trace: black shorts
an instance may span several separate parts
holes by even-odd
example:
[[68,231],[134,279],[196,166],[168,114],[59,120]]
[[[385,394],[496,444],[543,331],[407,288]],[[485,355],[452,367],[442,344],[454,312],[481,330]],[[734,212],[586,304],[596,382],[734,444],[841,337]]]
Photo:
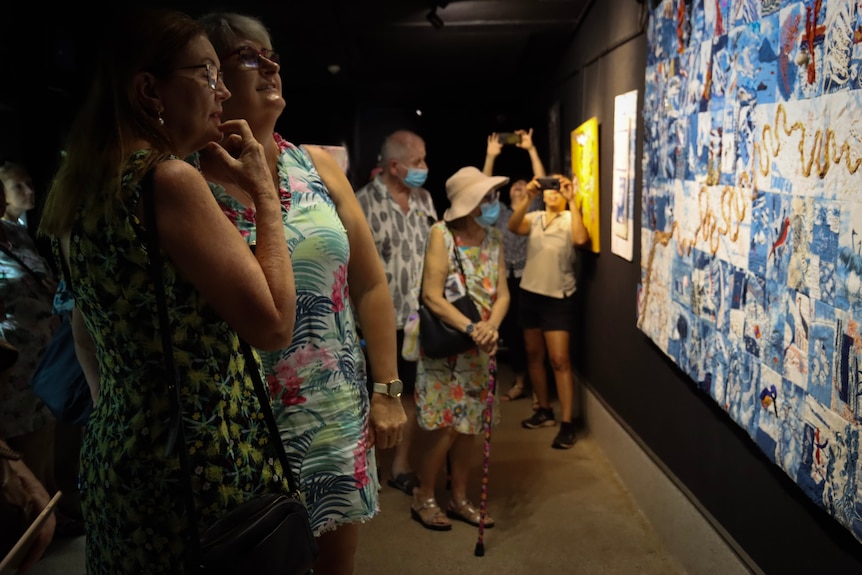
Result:
[[563,298],[556,298],[538,294],[521,289],[519,295],[518,311],[520,324],[523,329],[539,329],[543,331],[570,331],[576,310],[574,294]]

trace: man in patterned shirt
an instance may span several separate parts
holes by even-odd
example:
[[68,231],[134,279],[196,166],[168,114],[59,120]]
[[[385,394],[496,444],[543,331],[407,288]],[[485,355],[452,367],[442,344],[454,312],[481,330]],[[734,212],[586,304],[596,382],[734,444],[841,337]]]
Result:
[[404,385],[401,400],[408,420],[403,429],[402,442],[396,447],[389,484],[411,496],[419,481],[411,466],[409,449],[417,429],[414,397],[416,373],[416,361],[406,361],[401,355],[405,322],[417,306],[415,289],[420,283],[426,240],[431,224],[437,220],[437,215],[430,193],[422,187],[427,177],[426,151],[423,139],[416,134],[406,130],[398,130],[388,136],[382,146],[379,162],[380,172],[367,184],[355,193],[369,224],[378,252],[383,264],[395,308],[399,375]]

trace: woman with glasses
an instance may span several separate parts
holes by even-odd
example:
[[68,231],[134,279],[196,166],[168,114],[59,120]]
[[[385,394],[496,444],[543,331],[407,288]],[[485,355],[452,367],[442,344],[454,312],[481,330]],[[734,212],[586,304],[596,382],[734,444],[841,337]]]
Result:
[[[561,428],[551,444],[554,449],[569,449],[574,445],[576,438],[573,421],[574,385],[570,359],[570,333],[575,307],[574,295],[577,288],[575,271],[576,247],[589,242],[589,234],[575,201],[575,182],[560,174],[549,178],[535,178],[527,185],[525,197],[515,208],[508,225],[512,232],[528,237],[526,262],[520,284],[519,305],[519,319],[524,332],[529,377],[538,400],[538,408],[531,417],[522,421],[522,426],[528,429],[552,427],[556,424],[554,413],[550,407],[545,362],[546,351],[553,370],[561,411]],[[545,210],[528,211],[533,200],[540,192],[543,196]]]
[[[499,188],[508,182],[508,178],[487,176],[474,167],[464,167],[446,181],[446,191],[450,204],[441,221],[432,226],[427,243],[423,271],[422,300],[432,313],[457,330],[471,336],[477,347],[455,356],[442,358],[428,358],[421,347],[417,370],[417,419],[421,428],[432,432],[420,466],[420,486],[415,489],[411,510],[411,517],[428,529],[441,531],[452,529],[448,517],[478,526],[481,512],[467,498],[468,474],[476,454],[473,444],[475,435],[483,432],[489,382],[489,357],[495,355],[499,338],[498,329],[508,310],[509,297],[501,232],[493,226],[499,215]],[[452,494],[444,514],[434,498],[437,480],[449,454]],[[450,302],[467,293],[480,313],[481,320],[475,323]],[[492,527],[495,521],[486,515],[484,527]]]
[[[222,108],[230,94],[218,77],[219,57],[198,23],[182,13],[160,10],[137,10],[121,19],[125,26],[109,27],[100,45],[106,46],[88,96],[70,131],[64,158],[49,193],[39,230],[51,237],[54,253],[74,298],[73,329],[79,353],[93,353],[98,362],[99,391],[82,446],[80,478],[88,575],[197,573],[188,543],[193,538],[180,453],[187,450],[194,510],[201,533],[237,504],[266,493],[289,494],[288,485],[254,391],[254,380],[240,348],[240,337],[261,349],[276,349],[288,344],[292,336],[296,302],[289,254],[284,242],[278,198],[260,146],[244,121],[221,122]],[[257,254],[253,254],[237,229],[226,220],[201,173],[183,159],[201,148],[207,148],[212,165],[254,197],[257,214]],[[172,418],[172,384],[179,388],[181,419]],[[155,249],[161,256],[160,282],[149,274]],[[167,325],[160,320],[157,287],[164,291]],[[170,336],[170,356],[166,356],[162,335]],[[174,359],[174,373],[167,371],[166,357]],[[182,429],[183,445],[171,440]]]
[[[262,354],[279,425],[289,458],[299,474],[299,481],[319,548],[319,559],[313,570],[316,575],[348,575],[353,573],[359,525],[378,513],[378,488],[374,447],[393,448],[400,440],[406,417],[399,398],[402,386],[397,370],[394,308],[388,285],[366,220],[349,182],[333,157],[318,147],[292,145],[274,130],[284,106],[278,54],[273,51],[268,31],[258,19],[233,13],[213,13],[200,18],[221,59],[224,79],[233,96],[224,106],[225,118],[244,118],[263,147],[272,180],[277,184],[282,207],[283,233],[290,248],[296,280],[298,314],[292,344],[274,352]],[[224,212],[251,244],[255,241],[258,230],[255,201],[223,174],[205,149],[199,156],[200,166]],[[363,328],[375,391],[369,399],[365,363],[354,319],[354,308]]]

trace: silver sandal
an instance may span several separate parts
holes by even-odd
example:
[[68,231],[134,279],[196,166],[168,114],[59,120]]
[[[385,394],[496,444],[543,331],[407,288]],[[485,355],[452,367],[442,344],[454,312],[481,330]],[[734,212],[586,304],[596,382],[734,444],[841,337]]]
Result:
[[441,509],[437,503],[434,497],[430,497],[417,506],[415,499],[411,506],[411,517],[418,522],[424,527],[430,530],[441,531],[448,531],[452,529],[452,523],[442,523],[434,522],[445,518]]
[[[450,518],[462,521],[474,526],[479,526],[481,515],[480,510],[473,505],[467,498],[458,503],[451,499],[447,507],[446,515]],[[486,513],[484,519],[484,528],[490,528],[494,527],[494,519]]]

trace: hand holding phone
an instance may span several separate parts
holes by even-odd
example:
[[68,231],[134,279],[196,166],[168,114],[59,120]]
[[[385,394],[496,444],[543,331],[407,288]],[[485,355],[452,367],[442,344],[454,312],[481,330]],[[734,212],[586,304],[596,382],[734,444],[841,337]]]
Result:
[[513,145],[521,143],[521,134],[505,132],[498,135],[499,142],[504,145]]
[[558,178],[553,176],[551,177],[540,177],[536,178],[541,190],[560,190],[560,182]]

